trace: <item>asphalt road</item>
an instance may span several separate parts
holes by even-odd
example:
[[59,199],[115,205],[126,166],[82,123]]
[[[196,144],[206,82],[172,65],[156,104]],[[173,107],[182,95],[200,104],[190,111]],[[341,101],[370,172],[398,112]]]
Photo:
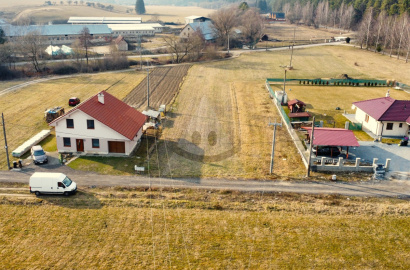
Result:
[[184,179],[156,178],[152,178],[141,176],[123,176],[101,175],[93,173],[75,171],[66,166],[53,166],[45,167],[37,166],[37,168],[30,167],[25,168],[21,171],[4,171],[0,172],[0,182],[8,182],[29,183],[29,179],[34,171],[55,172],[61,172],[65,173],[78,184],[79,188],[93,186],[112,186],[174,188],[190,188],[245,191],[248,192],[285,192],[311,194],[338,194],[346,196],[389,197],[401,198],[406,200],[410,200],[410,181],[402,180],[387,180],[363,182],[335,182],[325,181],[321,182],[305,181],[292,182],[288,181],[239,180],[190,178]]

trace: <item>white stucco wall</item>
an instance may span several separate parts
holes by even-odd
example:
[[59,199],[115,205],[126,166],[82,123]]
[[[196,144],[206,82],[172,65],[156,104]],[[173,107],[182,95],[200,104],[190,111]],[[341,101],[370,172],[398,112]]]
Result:
[[[363,127],[369,130],[374,134],[377,136],[383,135],[384,136],[403,136],[407,135],[409,130],[409,126],[407,123],[403,122],[383,121],[384,122],[377,121],[373,118],[370,115],[368,122],[365,121],[366,113],[360,109],[358,108],[357,107],[355,118],[358,122],[362,123]],[[388,130],[386,129],[387,123],[393,123],[393,128],[392,130]],[[401,122],[402,126],[400,129],[399,127]]]
[[[57,144],[57,148],[59,152],[77,152],[76,139],[82,139],[84,143],[84,153],[95,154],[109,154],[108,141],[118,141],[125,142],[125,154],[129,155],[137,145],[142,135],[142,127],[135,138],[131,140],[122,135],[96,120],[79,110],[77,110],[59,121],[55,123],[55,127]],[[74,119],[74,128],[67,128],[66,119]],[[92,148],[92,139],[99,139],[100,148]],[[94,129],[87,129],[87,120],[94,120]],[[64,146],[64,142],[63,138],[70,138],[71,142],[71,147]]]

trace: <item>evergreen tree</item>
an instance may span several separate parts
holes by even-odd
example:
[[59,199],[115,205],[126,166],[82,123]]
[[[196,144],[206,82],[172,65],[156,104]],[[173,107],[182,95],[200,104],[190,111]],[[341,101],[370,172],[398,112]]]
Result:
[[136,3],[135,9],[137,14],[145,14],[146,12],[145,5],[143,0],[137,0]]
[[5,34],[2,28],[0,28],[0,44],[4,44],[6,40],[5,38]]
[[248,2],[243,2],[239,5],[239,9],[240,9],[244,11],[248,9],[249,9],[249,7],[247,3]]

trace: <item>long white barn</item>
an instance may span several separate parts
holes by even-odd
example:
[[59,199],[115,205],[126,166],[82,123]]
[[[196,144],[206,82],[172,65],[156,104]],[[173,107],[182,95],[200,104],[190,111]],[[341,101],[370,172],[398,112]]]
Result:
[[142,23],[142,21],[141,17],[70,17],[68,21],[69,24],[138,24]]

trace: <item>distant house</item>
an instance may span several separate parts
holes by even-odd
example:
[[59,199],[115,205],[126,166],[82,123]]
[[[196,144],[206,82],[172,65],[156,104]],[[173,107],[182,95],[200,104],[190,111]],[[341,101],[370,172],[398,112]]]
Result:
[[116,47],[119,51],[128,51],[128,44],[125,40],[123,36],[122,38],[121,34],[117,39],[116,38],[114,42]]
[[211,19],[206,17],[200,16],[194,16],[196,15],[192,16],[185,17],[185,24],[188,24],[196,22],[200,22],[211,21]]
[[352,104],[356,109],[355,119],[362,124],[362,126],[370,131],[377,136],[398,137],[406,136],[409,134],[410,116],[410,100],[396,100],[390,97],[382,97],[384,98],[379,98],[355,102]]
[[51,122],[49,125],[55,127],[58,153],[80,153],[106,155],[111,154],[130,155],[138,145],[143,133],[143,125],[145,124],[147,117],[125,103],[106,92],[103,91],[98,94],[85,101],[63,115]]
[[268,20],[271,21],[286,21],[285,13],[279,12],[272,12],[268,14]]
[[213,25],[211,21],[206,21],[202,22],[195,22],[187,24],[182,30],[179,36],[184,39],[184,38],[188,38],[194,33],[198,31],[200,31],[207,42],[211,42],[215,40],[215,34],[213,29]]

